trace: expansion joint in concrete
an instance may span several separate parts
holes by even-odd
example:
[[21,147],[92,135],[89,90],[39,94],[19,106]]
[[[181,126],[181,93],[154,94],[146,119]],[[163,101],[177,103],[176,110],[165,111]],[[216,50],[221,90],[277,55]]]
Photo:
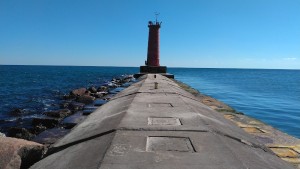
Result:
[[113,130],[108,130],[108,131],[97,134],[83,139],[77,140],[73,142],[71,142],[62,146],[56,147],[51,147],[46,154],[46,156],[48,156],[52,154],[56,153],[65,149],[71,146],[73,146],[80,143],[85,142],[89,140],[90,140],[106,135],[112,133],[116,131],[115,129],[111,129]]
[[257,144],[241,139],[227,134],[216,130],[214,130],[213,133],[214,133],[221,136],[226,137],[233,140],[246,145],[251,147],[260,149],[266,152],[268,152],[272,154],[274,154],[273,152],[264,146],[262,145]]
[[143,128],[119,128],[115,130],[120,131],[163,131],[161,132],[166,131],[170,131],[175,132],[173,131],[180,132],[210,132],[212,131],[206,130],[183,130],[185,129],[181,130],[183,129],[178,130],[172,129],[159,129]]
[[117,97],[114,97],[109,100],[115,100],[125,97],[133,95],[140,93],[141,92],[134,92],[132,93],[131,93]]
[[193,98],[179,93],[175,92],[135,92],[138,94],[139,93],[143,93],[158,94],[168,94],[179,95],[186,98],[199,102],[199,100]]

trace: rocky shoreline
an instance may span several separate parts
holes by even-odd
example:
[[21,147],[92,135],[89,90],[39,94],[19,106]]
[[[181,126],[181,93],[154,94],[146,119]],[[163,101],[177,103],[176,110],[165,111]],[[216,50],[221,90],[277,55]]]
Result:
[[[30,127],[10,127],[6,133],[0,133],[0,168],[27,168],[34,163],[42,158],[48,147],[66,134],[75,126],[82,121],[95,110],[110,100],[113,96],[132,84],[136,79],[131,75],[124,75],[118,78],[114,78],[110,81],[99,86],[92,86],[88,88],[81,88],[75,89],[66,94],[62,98],[62,102],[59,109],[56,110],[43,112],[41,116],[32,118],[31,121]],[[14,114],[21,114],[23,110],[16,109],[9,113]]]

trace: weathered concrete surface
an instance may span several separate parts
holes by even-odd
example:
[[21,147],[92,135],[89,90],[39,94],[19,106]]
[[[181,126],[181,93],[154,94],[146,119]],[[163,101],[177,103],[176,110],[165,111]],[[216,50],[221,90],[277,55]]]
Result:
[[[163,76],[157,75],[155,79],[152,74],[146,76],[139,82],[132,85],[112,98],[111,101],[104,105],[88,116],[86,120],[74,127],[70,133],[60,140],[49,150],[50,155],[41,161],[32,166],[31,169],[46,168],[71,168],[120,169],[151,168],[182,169],[187,168],[191,169],[196,168],[207,168],[211,169],[222,168],[226,169],[230,168],[243,169],[241,168],[270,169],[294,168],[293,166],[280,159],[268,148],[263,145],[242,129],[223,117],[223,115],[213,110],[200,102],[196,97],[180,88],[177,84]],[[154,82],[158,82],[158,89],[154,89]]]

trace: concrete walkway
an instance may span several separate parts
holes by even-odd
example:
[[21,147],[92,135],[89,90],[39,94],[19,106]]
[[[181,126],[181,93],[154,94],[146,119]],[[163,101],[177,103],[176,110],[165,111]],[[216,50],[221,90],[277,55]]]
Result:
[[[178,85],[168,78],[158,75],[149,74],[143,77],[141,81],[132,85],[117,95],[109,102],[98,109],[93,113],[84,121],[72,129],[70,133],[56,143],[49,151],[50,155],[30,168],[35,169],[41,168],[50,169],[56,168],[61,169],[134,169],[142,168],[147,169],[153,168],[166,169],[245,169],[249,168],[258,169],[289,169],[294,167],[279,158],[263,145],[259,144],[254,138],[225,118],[222,115],[201,103],[194,96],[180,88]],[[154,89],[154,82],[158,82],[158,89]]]

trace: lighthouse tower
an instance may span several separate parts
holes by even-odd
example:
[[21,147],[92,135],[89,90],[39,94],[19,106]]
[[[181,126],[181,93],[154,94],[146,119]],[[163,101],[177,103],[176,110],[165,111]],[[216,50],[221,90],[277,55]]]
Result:
[[147,58],[145,62],[145,66],[140,66],[140,73],[135,75],[138,76],[150,73],[157,73],[161,74],[170,78],[174,78],[174,75],[168,74],[167,71],[167,67],[165,66],[160,66],[160,62],[159,64],[160,58],[159,47],[160,47],[159,43],[160,37],[159,31],[161,27],[161,22],[158,22],[156,17],[156,19],[155,22],[149,21],[148,24],[149,31],[148,42]]
[[159,30],[161,26],[161,23],[157,22],[157,21],[154,23],[150,21],[149,21],[148,25],[149,29],[148,46],[147,58],[146,65],[151,66],[160,66],[159,61]]

